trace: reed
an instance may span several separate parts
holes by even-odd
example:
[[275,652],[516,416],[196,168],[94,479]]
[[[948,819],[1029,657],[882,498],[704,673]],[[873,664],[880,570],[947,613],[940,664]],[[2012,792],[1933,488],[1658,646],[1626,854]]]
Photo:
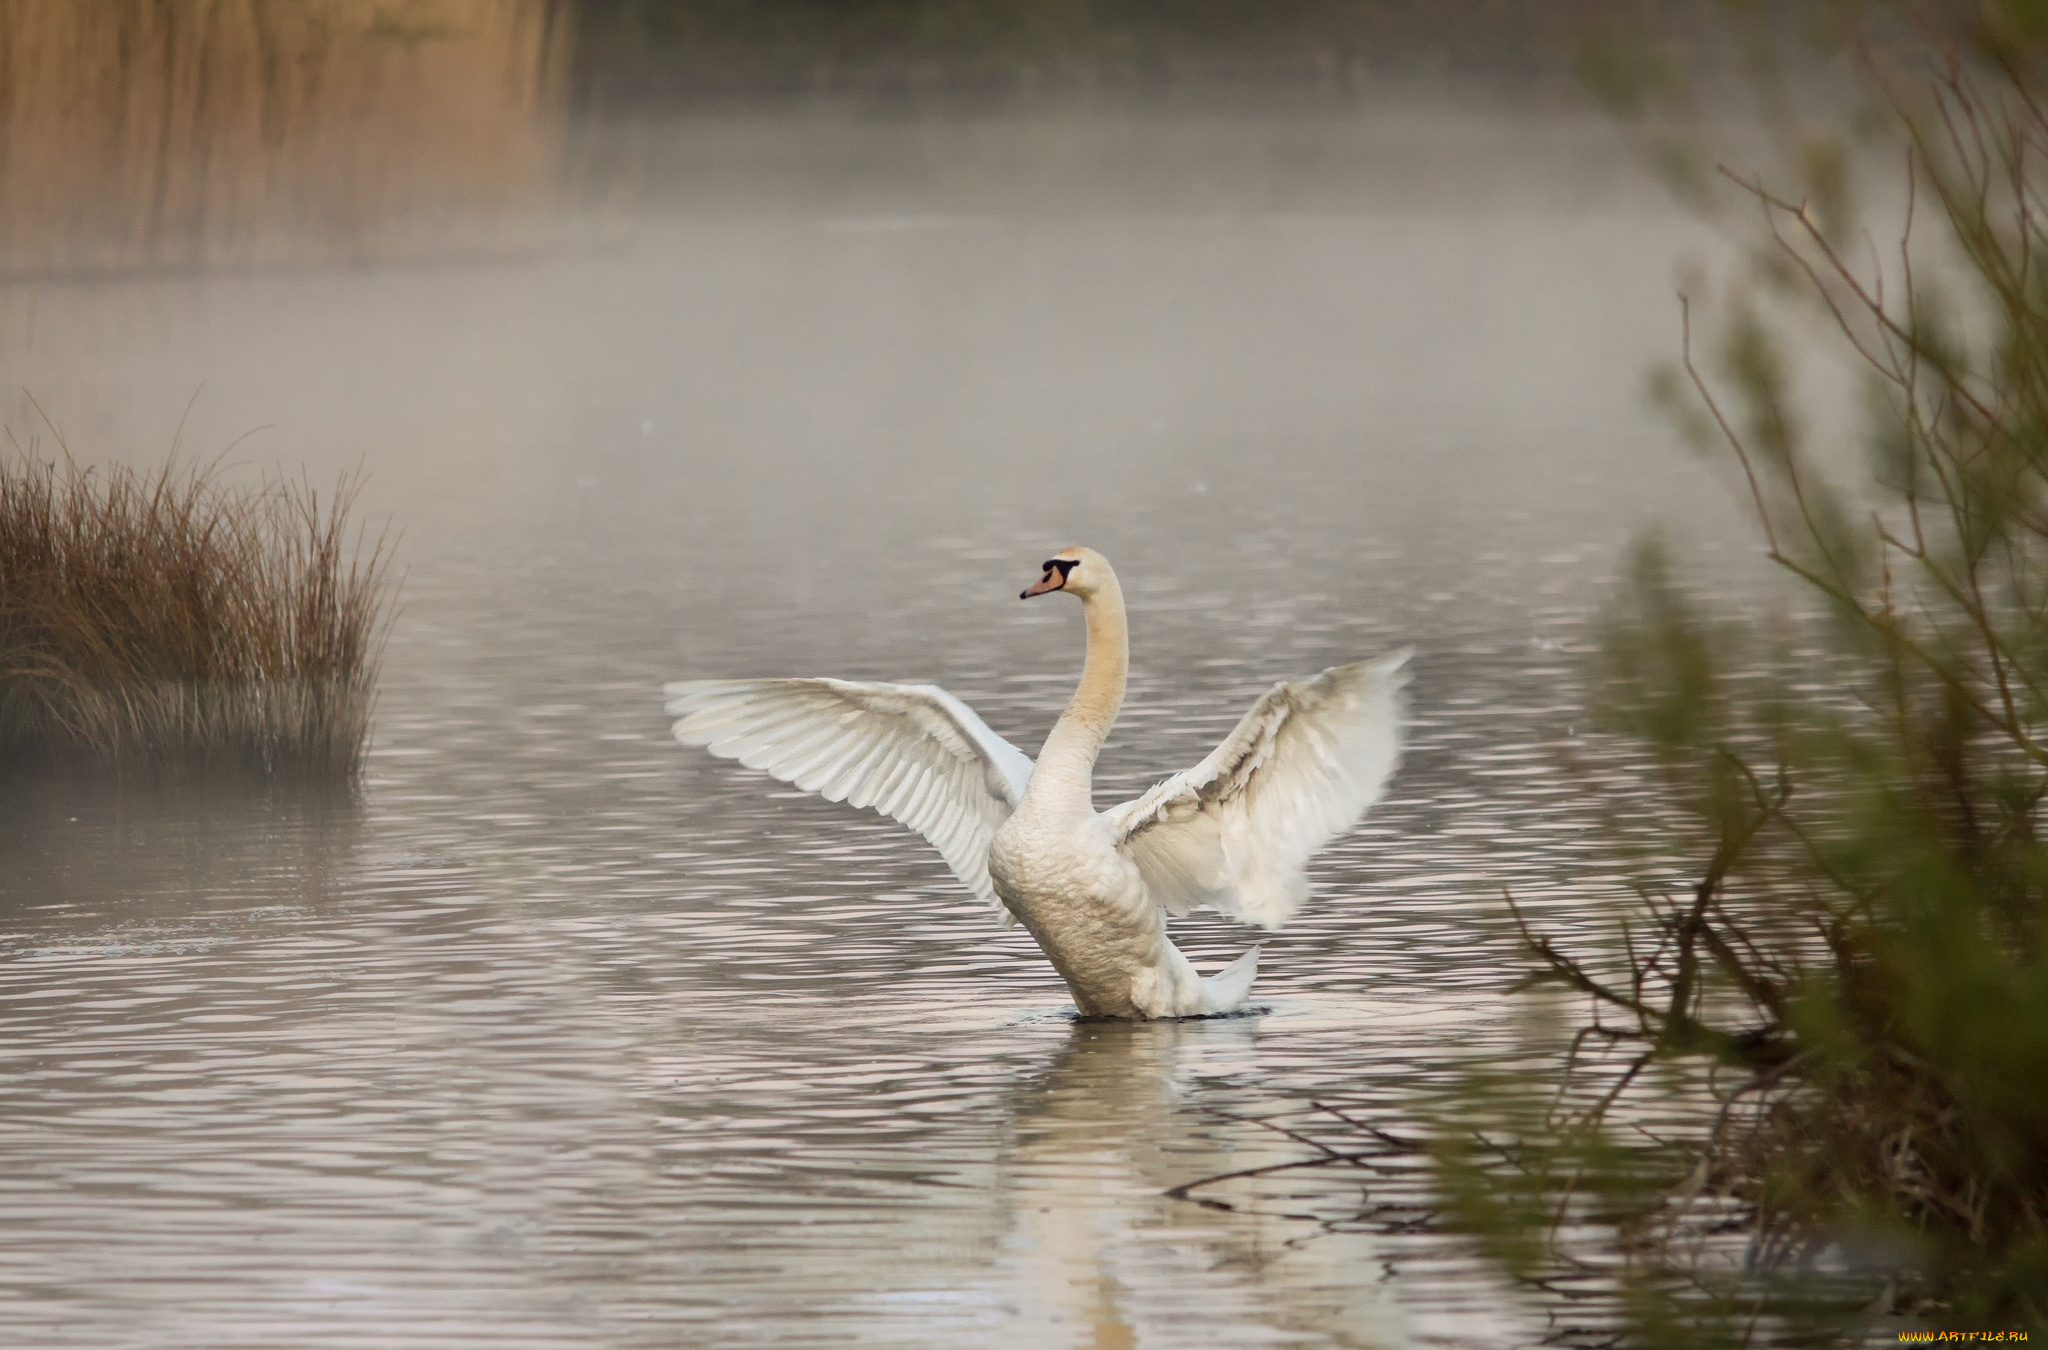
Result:
[[444,240],[451,228],[486,228],[508,208],[541,200],[556,175],[567,24],[557,0],[211,0],[206,4],[135,0],[0,0],[0,269],[22,272],[266,263],[318,258],[383,258]]
[[366,742],[381,635],[387,549],[348,529],[354,488],[345,477],[326,500],[306,482],[229,485],[213,468],[103,469],[39,460],[31,449],[0,461],[0,776],[48,766],[187,777],[252,776],[263,779],[345,780],[359,768]]

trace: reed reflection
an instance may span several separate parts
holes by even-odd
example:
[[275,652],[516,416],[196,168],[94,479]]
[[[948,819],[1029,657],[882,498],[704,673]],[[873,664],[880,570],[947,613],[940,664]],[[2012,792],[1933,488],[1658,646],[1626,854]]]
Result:
[[256,793],[239,784],[117,783],[32,779],[0,784],[0,916],[21,927],[5,939],[45,941],[70,928],[97,933],[116,923],[124,934],[187,928],[212,914],[249,908],[315,907],[331,900],[358,861],[364,833],[363,802],[350,784],[314,783]]

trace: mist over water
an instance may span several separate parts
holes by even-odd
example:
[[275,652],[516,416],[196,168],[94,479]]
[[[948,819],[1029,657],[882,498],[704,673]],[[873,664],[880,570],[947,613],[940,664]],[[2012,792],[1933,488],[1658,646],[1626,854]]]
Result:
[[[404,577],[360,800],[271,801],[36,786],[0,798],[0,996],[7,1011],[0,1338],[43,1345],[1390,1345],[1426,1336],[1493,1344],[1535,1325],[1442,1240],[1356,1218],[1420,1185],[1288,1172],[1204,1192],[1232,1209],[1167,1198],[1171,1187],[1306,1152],[1242,1116],[1306,1123],[1332,1095],[1394,1123],[1412,1091],[1506,1027],[1502,887],[1569,924],[1609,887],[1584,803],[1605,785],[1567,776],[1559,755],[1578,733],[1571,649],[1631,533],[1663,517],[1708,549],[1736,537],[1724,488],[1683,454],[1640,399],[1642,369],[1677,346],[1673,260],[1705,246],[1596,119],[1551,109],[1417,104],[1322,115],[1046,113],[937,121],[756,114],[589,128],[575,203],[507,248],[451,249],[396,265],[293,265],[13,279],[0,288],[0,363],[82,458],[155,462],[173,440],[249,472],[368,470],[362,513],[399,531]],[[1175,1025],[1081,1025],[1049,963],[964,894],[931,851],[892,823],[813,800],[668,741],[658,691],[664,678],[797,674],[938,681],[1034,752],[1079,671],[1079,615],[1013,598],[1049,550],[1076,541],[1113,558],[1132,601],[1134,682],[1097,779],[1105,806],[1200,758],[1271,681],[1415,644],[1412,748],[1386,802],[1314,864],[1315,899],[1264,951],[1256,1017]],[[1262,936],[1207,915],[1174,924],[1175,939],[1207,970]],[[7,419],[22,444],[53,432],[24,402]]]

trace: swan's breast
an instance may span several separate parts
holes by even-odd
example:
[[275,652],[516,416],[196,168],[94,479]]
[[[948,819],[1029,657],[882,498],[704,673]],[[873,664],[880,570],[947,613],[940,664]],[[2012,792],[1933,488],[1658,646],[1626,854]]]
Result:
[[992,876],[1021,890],[1070,889],[1102,872],[1100,850],[1084,822],[1035,820],[1019,812],[1000,828],[991,842],[990,865]]
[[1097,816],[1037,818],[1021,811],[994,836],[989,867],[997,894],[1033,936],[1069,986],[1077,1005],[1087,1015],[1153,1016],[1155,967],[1168,958],[1161,910],[1150,901],[1136,867],[1118,851],[1108,825]]
[[1097,919],[1143,904],[1143,887],[1134,865],[1117,850],[1108,827],[1099,816],[1047,820],[1019,812],[998,831],[990,846],[990,873],[999,894],[1020,917],[1057,922],[1061,913],[1083,908]]

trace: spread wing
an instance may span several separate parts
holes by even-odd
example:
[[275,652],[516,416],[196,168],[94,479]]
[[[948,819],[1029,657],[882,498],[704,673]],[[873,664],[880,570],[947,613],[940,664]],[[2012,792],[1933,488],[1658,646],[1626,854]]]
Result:
[[1033,764],[1029,758],[991,730],[968,706],[936,686],[852,682],[829,679],[755,679],[675,682],[663,686],[676,738],[833,800],[872,808],[907,825],[935,845],[959,879],[986,902],[997,903],[986,865],[992,837],[1020,801]]
[[1153,899],[1173,914],[1207,905],[1262,927],[1276,928],[1293,915],[1307,895],[1305,862],[1336,835],[1356,824],[1378,797],[1399,761],[1408,649],[1373,660],[1329,669],[1310,679],[1277,685],[1257,702],[1227,738],[1199,764],[1107,813],[1121,850],[1135,863]]

